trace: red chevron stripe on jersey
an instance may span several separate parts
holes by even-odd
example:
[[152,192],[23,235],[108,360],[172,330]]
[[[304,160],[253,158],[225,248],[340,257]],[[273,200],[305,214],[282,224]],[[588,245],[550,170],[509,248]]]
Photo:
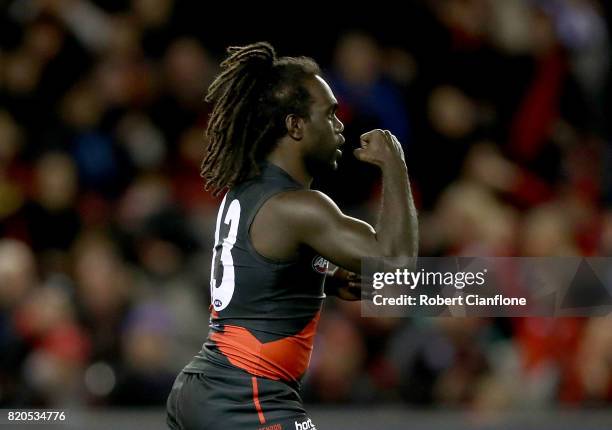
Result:
[[209,336],[216,344],[219,349],[233,365],[246,371],[250,374],[275,380],[298,381],[308,367],[313,347],[314,338],[320,315],[319,311],[303,330],[295,335],[264,343],[260,342],[244,327],[225,325],[223,331],[213,333]]

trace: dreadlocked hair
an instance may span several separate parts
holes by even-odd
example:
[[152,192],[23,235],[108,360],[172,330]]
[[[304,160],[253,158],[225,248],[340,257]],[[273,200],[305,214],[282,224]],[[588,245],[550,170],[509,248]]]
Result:
[[205,188],[215,195],[259,173],[258,163],[272,150],[276,142],[287,133],[285,119],[290,113],[308,119],[312,100],[304,84],[307,79],[321,73],[318,65],[308,57],[277,57],[274,49],[268,42],[258,42],[251,45],[227,48],[229,55],[221,64],[221,71],[209,87],[204,101],[214,104],[206,131],[207,143],[201,174],[205,182]]

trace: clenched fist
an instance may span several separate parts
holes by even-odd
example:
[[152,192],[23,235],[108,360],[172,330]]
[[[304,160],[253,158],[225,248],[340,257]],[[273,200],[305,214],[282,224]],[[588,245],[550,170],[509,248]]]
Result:
[[390,131],[386,130],[375,129],[361,135],[360,140],[361,147],[354,150],[354,155],[358,160],[379,166],[381,168],[390,163],[394,163],[401,162],[405,164],[404,154],[401,145],[397,139]]

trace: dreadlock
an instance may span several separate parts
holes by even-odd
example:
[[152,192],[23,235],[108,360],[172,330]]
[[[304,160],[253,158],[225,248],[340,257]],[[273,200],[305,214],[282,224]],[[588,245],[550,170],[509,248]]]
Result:
[[274,49],[268,42],[259,42],[245,46],[228,48],[229,56],[221,64],[221,72],[209,86],[205,101],[213,104],[213,109],[206,131],[208,143],[202,166],[202,176],[205,181],[205,188],[217,195],[223,190],[259,173],[258,164],[272,149],[277,140],[286,134],[285,117],[291,113],[307,119],[311,102],[311,98],[303,83],[306,79],[320,73],[319,67],[312,59],[305,57],[277,57]]

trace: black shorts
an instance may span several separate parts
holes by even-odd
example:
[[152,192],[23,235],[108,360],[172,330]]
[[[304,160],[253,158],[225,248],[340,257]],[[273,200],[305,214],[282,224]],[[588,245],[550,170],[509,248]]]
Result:
[[177,377],[167,402],[167,423],[170,429],[176,430],[317,430],[303,408],[301,399],[297,391],[286,383],[253,376],[243,371],[211,366],[210,371],[201,373],[193,373],[181,372]]

